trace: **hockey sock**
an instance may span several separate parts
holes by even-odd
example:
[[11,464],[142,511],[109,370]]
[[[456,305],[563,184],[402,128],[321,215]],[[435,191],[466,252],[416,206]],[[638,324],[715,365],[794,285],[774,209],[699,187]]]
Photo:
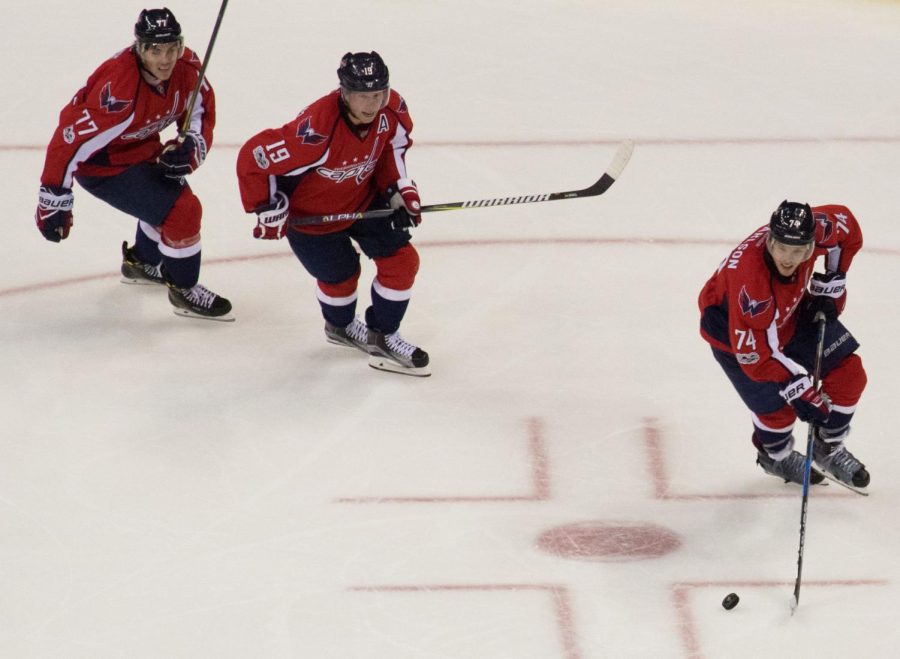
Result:
[[382,287],[376,279],[372,286],[371,292],[372,304],[366,311],[366,323],[373,330],[386,334],[390,334],[397,331],[409,305],[410,291],[395,291]]
[[174,257],[163,254],[162,259],[162,268],[165,274],[166,281],[176,287],[186,289],[191,288],[198,283],[201,260],[201,254],[199,251],[187,257]]
[[144,222],[139,222],[136,231],[133,252],[138,259],[142,262],[151,265],[158,265],[162,259],[159,249],[160,234],[156,228]]

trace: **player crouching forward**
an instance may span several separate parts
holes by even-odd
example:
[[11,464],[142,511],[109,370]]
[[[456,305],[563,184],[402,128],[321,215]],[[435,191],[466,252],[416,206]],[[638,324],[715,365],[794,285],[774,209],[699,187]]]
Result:
[[[428,353],[401,338],[399,327],[407,309],[419,264],[419,255],[410,242],[409,230],[421,222],[419,192],[406,171],[405,154],[411,144],[412,123],[405,100],[389,87],[388,67],[377,53],[346,53],[337,72],[341,87],[307,106],[296,118],[282,127],[264,130],[246,142],[238,154],[237,173],[244,210],[258,214],[254,238],[279,239],[286,236],[298,260],[317,281],[316,295],[324,318],[326,339],[332,343],[356,348],[370,355],[369,363],[373,368],[417,376],[430,376]],[[351,213],[390,206],[396,209],[390,217],[289,227],[288,217]],[[361,273],[360,258],[351,240],[375,263],[377,272],[371,286],[371,303],[362,322],[356,315],[358,281]]]
[[134,247],[123,244],[122,281],[126,283],[167,285],[169,299],[177,315],[217,320],[230,320],[231,303],[198,283],[201,260],[200,228],[202,207],[184,178],[202,164],[211,145],[215,120],[215,100],[213,90],[205,80],[191,109],[186,135],[161,145],[160,132],[175,121],[181,126],[186,118],[189,100],[198,82],[201,65],[194,53],[185,47],[179,23],[167,8],[142,10],[134,27],[135,43],[101,64],[61,112],[58,126],[48,146],[35,220],[45,238],[55,243],[67,238],[73,223],[73,179],[94,196],[138,220]]
[[[856,407],[867,382],[856,340],[837,318],[846,304],[846,274],[863,241],[858,222],[848,208],[838,205],[816,206],[784,201],[772,215],[769,225],[759,228],[731,252],[699,294],[702,336],[712,347],[713,355],[751,412],[754,429],[752,440],[758,452],[757,463],[768,473],[802,485],[805,458],[793,449],[793,428],[796,417],[815,425],[813,458],[818,468],[844,483],[865,488],[871,479],[867,469],[844,445]],[[814,390],[809,373],[814,371],[816,344],[814,316],[820,311],[826,316],[821,393]],[[817,257],[823,256],[825,273],[813,272]],[[811,483],[821,482],[823,475],[812,472]]]

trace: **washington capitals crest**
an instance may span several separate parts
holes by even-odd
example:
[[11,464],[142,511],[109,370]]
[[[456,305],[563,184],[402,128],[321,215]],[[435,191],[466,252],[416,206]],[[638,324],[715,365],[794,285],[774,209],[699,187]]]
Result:
[[761,301],[752,299],[746,289],[746,286],[742,286],[739,296],[739,303],[742,313],[751,317],[757,316],[767,311],[773,302],[773,296]]
[[301,139],[304,144],[310,144],[314,145],[321,144],[326,138],[325,136],[317,133],[312,129],[311,125],[310,118],[306,118],[298,125],[297,137]]
[[830,239],[834,232],[834,222],[829,218],[827,214],[817,214],[815,216],[816,221],[823,227],[823,242],[826,242]]
[[120,100],[111,94],[111,82],[107,82],[105,86],[102,88],[100,96],[101,105],[105,108],[108,113],[116,113],[121,112],[128,108],[132,102],[131,100]]

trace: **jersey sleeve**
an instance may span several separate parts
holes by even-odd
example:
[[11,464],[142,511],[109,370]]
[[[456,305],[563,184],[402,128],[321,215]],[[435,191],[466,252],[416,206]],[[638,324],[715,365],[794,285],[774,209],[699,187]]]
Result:
[[71,188],[74,174],[77,166],[108,145],[126,130],[134,118],[135,102],[139,81],[136,68],[123,66],[121,58],[130,56],[126,50],[100,66],[60,112],[58,124],[48,146],[41,180],[42,184]]
[[246,212],[252,212],[260,206],[272,202],[277,188],[277,176],[301,176],[307,171],[325,162],[328,156],[330,135],[319,133],[313,126],[329,124],[312,123],[308,109],[294,120],[280,128],[267,129],[250,138],[240,149],[237,161],[237,175],[242,203]]
[[817,250],[824,250],[824,258],[826,272],[848,272],[855,255],[859,252],[863,244],[863,236],[858,222],[853,214],[846,206],[838,205],[825,205],[812,208],[817,222]]
[[376,187],[379,191],[383,192],[401,178],[409,178],[407,171],[405,159],[406,153],[413,143],[411,136],[413,124],[406,102],[397,92],[391,90],[386,111],[390,112],[395,118],[396,124],[390,138],[389,143],[382,153],[378,165],[373,174]]

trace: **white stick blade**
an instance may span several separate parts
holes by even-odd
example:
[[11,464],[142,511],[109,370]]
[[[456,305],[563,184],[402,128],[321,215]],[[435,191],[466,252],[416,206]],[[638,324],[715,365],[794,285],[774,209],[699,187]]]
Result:
[[634,147],[634,142],[631,140],[625,140],[620,145],[606,173],[614,179],[618,179],[631,157]]

